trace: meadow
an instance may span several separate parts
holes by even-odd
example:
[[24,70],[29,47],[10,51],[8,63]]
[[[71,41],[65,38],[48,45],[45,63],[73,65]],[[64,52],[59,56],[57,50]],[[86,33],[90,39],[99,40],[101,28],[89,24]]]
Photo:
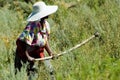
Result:
[[[97,38],[92,40],[88,43],[83,46],[72,51],[65,55],[58,58],[59,59],[51,60],[51,62],[55,70],[55,75],[57,79],[58,80],[120,80],[120,26],[120,0],[42,0],[44,1],[48,4],[54,4],[58,5],[59,9],[58,10],[55,14],[51,15],[47,22],[49,22],[51,26],[50,45],[55,54],[57,54],[67,50],[76,45],[87,39],[97,31],[99,32],[102,39]],[[16,40],[24,28],[27,23],[26,20],[27,16],[31,13],[32,9],[32,4],[31,2],[27,3],[23,0],[0,0],[0,80],[27,80],[26,68],[26,64],[22,69],[21,72],[20,72],[16,75],[14,75],[14,59],[15,55],[14,55],[16,47]],[[39,76],[37,80],[49,80],[49,77],[44,67],[44,66],[39,65],[38,68]],[[39,1],[37,0],[33,0],[33,2]]]

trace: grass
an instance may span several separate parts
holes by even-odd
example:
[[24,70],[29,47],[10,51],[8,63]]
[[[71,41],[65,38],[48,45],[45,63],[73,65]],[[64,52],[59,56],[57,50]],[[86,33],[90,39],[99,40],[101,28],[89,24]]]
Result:
[[[120,10],[119,12],[120,7],[119,0],[92,0],[94,1],[88,0],[65,0],[61,2],[57,1],[49,0],[51,1],[47,3],[53,3],[58,5],[59,6],[59,10],[55,14],[50,16],[50,19],[48,19],[51,25],[51,33],[50,44],[53,51],[57,54],[70,48],[86,39],[92,35],[96,31],[100,32],[101,37],[102,35],[103,41],[100,41],[98,38],[91,41],[80,48],[77,49],[55,60],[51,60],[51,61],[56,72],[56,76],[57,80],[119,80],[120,78],[120,73],[119,75],[120,69],[120,49],[119,51],[120,45],[120,35],[119,31],[120,21]],[[15,41],[20,33],[23,29],[26,24],[24,22],[26,18],[27,17],[23,16],[23,11],[19,10],[15,11],[14,9],[9,9],[9,5],[8,7],[7,5],[0,9],[0,21],[1,28],[0,29],[0,64],[0,80],[26,80],[27,78],[25,71],[25,67],[22,68],[22,72],[18,73],[18,75],[14,76],[14,57],[15,47],[16,49]],[[44,71],[44,66],[39,67],[39,76],[38,80],[43,80],[43,78],[48,78],[48,74],[47,76],[45,69]],[[70,8],[66,8],[66,4],[70,2],[74,2],[76,3],[75,7]]]

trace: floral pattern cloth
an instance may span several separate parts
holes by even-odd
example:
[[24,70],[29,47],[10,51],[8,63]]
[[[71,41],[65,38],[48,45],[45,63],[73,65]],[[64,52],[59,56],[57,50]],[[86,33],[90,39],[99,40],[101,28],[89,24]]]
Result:
[[20,35],[18,39],[27,43],[28,45],[33,46],[38,46],[42,47],[45,46],[46,43],[48,39],[48,37],[50,33],[50,27],[48,22],[46,21],[45,20],[45,25],[42,27],[40,23],[41,22],[29,22],[23,31]]

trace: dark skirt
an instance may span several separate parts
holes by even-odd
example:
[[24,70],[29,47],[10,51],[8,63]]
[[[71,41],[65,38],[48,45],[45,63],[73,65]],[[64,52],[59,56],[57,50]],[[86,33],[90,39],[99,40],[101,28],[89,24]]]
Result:
[[[16,47],[15,61],[15,69],[16,69],[20,70],[22,66],[23,63],[29,62],[30,66],[29,64],[30,68],[28,69],[32,69],[32,67],[34,64],[34,62],[33,61],[29,61],[27,58],[26,54],[25,53],[27,44],[24,42],[18,39],[16,42],[17,48]],[[44,56],[44,47],[40,48],[42,47],[34,46],[29,47],[31,48],[31,51],[29,53],[30,56],[34,58],[43,58]]]

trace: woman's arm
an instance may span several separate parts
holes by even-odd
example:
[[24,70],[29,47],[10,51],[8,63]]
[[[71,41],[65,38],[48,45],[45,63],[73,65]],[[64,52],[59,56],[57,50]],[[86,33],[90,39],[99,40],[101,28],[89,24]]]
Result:
[[25,47],[27,47],[25,53],[29,61],[34,61],[36,59],[32,57],[31,57],[28,52],[29,52],[29,48],[30,49],[28,45]]
[[47,40],[45,47],[46,50],[49,55],[50,56],[54,56],[54,55],[49,45],[49,42]]

